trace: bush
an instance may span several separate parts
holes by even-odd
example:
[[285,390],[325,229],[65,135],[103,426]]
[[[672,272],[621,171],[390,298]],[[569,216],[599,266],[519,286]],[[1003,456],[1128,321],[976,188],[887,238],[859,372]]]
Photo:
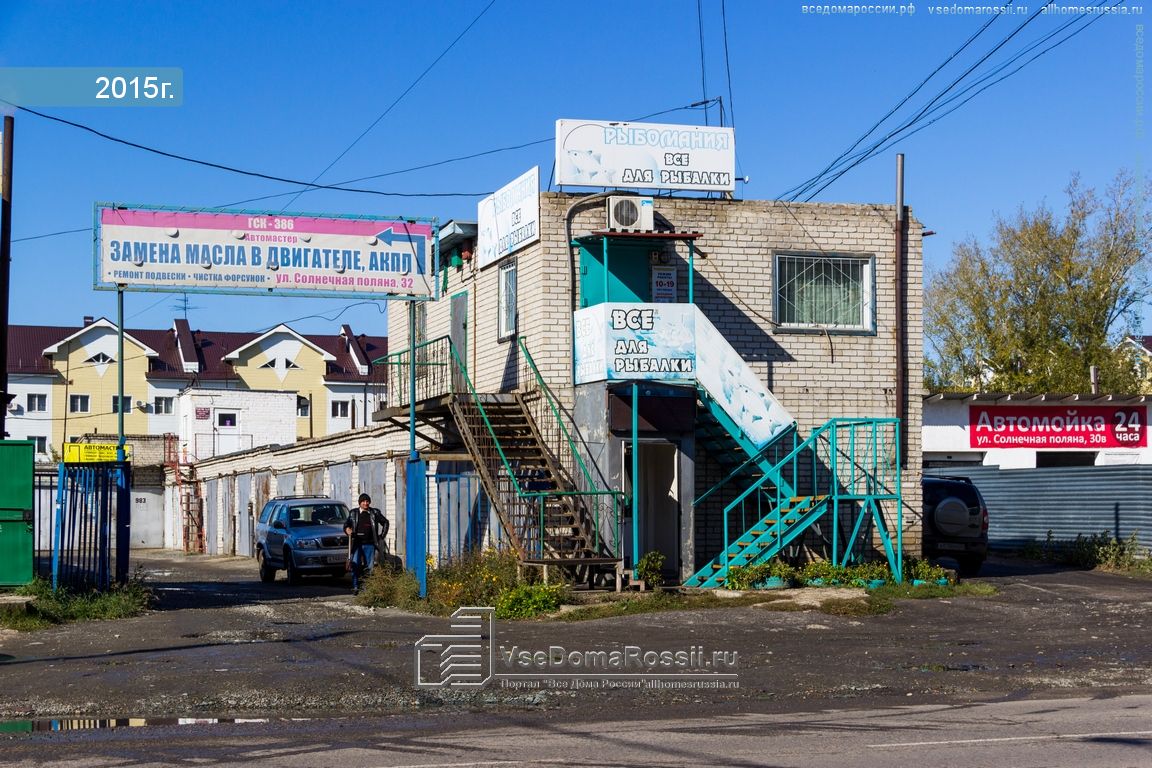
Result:
[[495,600],[495,619],[526,619],[557,611],[568,596],[568,587],[562,584],[519,584],[503,591]]
[[904,579],[908,581],[915,580],[921,580],[931,583],[935,583],[941,579],[949,580],[949,571],[924,559],[909,558],[904,562],[903,573]]
[[660,587],[663,583],[663,577],[662,570],[666,560],[665,554],[655,551],[650,551],[640,558],[637,564],[637,577],[645,582],[648,587],[655,589]]
[[837,585],[849,581],[847,569],[827,560],[807,562],[800,570],[800,580],[805,584],[812,584],[815,580],[818,584],[829,585]]
[[491,548],[482,551],[469,553],[444,563],[438,568],[429,571],[427,589],[428,609],[435,614],[448,615],[460,606],[493,606],[500,595],[518,584],[518,559],[513,551],[503,552]]
[[419,583],[414,573],[404,570],[397,570],[386,567],[376,567],[364,582],[356,601],[360,604],[375,607],[393,607],[413,611],[424,611],[428,608],[419,597]]
[[767,562],[749,566],[734,566],[730,568],[724,585],[729,589],[740,590],[753,589],[763,586],[766,581],[771,578],[778,578],[783,580],[786,584],[790,584],[796,576],[796,571],[790,564],[778,559],[773,559]]

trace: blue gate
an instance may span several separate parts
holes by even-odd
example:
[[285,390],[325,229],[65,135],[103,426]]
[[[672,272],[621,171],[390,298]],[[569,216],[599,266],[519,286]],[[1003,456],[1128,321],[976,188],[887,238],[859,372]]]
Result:
[[114,578],[117,583],[127,582],[130,535],[130,465],[126,463],[63,464],[59,465],[55,515],[51,545],[51,567],[53,588],[88,589],[107,589]]

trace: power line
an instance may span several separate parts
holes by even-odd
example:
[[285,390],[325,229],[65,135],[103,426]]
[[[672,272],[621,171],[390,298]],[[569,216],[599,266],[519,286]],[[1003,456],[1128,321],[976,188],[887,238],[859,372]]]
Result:
[[86,228],[67,230],[44,234],[14,239],[11,242],[15,243],[35,240],[70,234],[82,232],[92,232],[91,226]]
[[[841,170],[807,197],[804,202],[809,201],[849,171],[894,144],[911,136],[926,128],[960,108],[981,93],[1015,74],[1046,53],[1064,44],[1085,30],[1105,14],[1091,14],[1092,18],[1083,26],[1044,49],[1010,72],[980,88],[962,101],[933,119],[909,132],[905,132],[926,116],[933,114],[961,96],[976,85],[1005,68],[1031,50],[1035,49],[1036,43],[1026,47],[990,73],[957,94],[928,111],[908,121],[891,134],[856,156],[856,160]],[[1090,15],[1085,13],[1058,28],[1057,33]],[[1117,0],[1109,7],[1116,7],[1126,0]],[[1039,43],[1051,39],[1052,35],[1040,38]],[[1092,7],[1101,8],[1103,4]]]
[[[383,112],[365,129],[333,160],[318,174],[312,179],[312,183],[316,182],[332,168],[392,111],[424,78],[456,45],[467,33],[488,11],[495,4],[496,0],[491,0],[488,4],[472,21],[400,95],[395,98]],[[284,205],[283,210],[293,203],[302,194],[302,190]]]
[[[1000,14],[995,14],[986,22],[959,47],[954,51],[882,117],[835,158],[823,169],[811,179],[786,191],[779,196],[785,197],[795,192],[797,196],[804,193],[808,185],[815,183],[835,166],[922,89],[929,81],[968,47],[998,18]],[[1008,0],[1001,8],[1006,8],[1012,4],[1013,0]]]
[[[728,100],[727,104],[729,116],[729,125],[734,128],[735,124],[733,92],[728,41],[728,28],[726,14],[726,0],[721,0],[721,10],[725,66],[727,83],[728,96]],[[723,110],[723,103],[721,107]]]
[[[919,112],[899,126],[871,144],[858,160],[842,168],[826,183],[806,197],[804,201],[809,201],[832,183],[876,152],[883,144],[920,120],[931,107],[973,71],[1007,43],[1040,15],[1051,1],[1041,6],[1028,18],[967,69],[933,97]],[[820,183],[828,172],[824,171],[800,185],[798,190],[787,198],[794,201]]]
[[[699,37],[700,59],[701,77],[702,97],[708,100],[708,90],[706,80],[705,49],[702,6],[702,0],[697,0],[698,32]],[[708,111],[705,107],[705,126],[709,126]]]
[[[338,185],[350,184],[432,168],[492,155],[526,148],[555,141],[555,136],[549,137],[446,159],[423,164],[407,168],[388,171],[338,182]],[[703,108],[710,104],[718,102],[719,98],[712,98],[673,108],[662,110],[626,120],[625,122],[637,122],[675,112]],[[296,191],[288,191],[234,202],[219,207],[229,207],[296,194]],[[303,189],[301,193],[316,191],[313,189]]]
[[314,183],[248,170],[165,151],[139,143],[113,136],[77,122],[44,113],[0,99],[4,103],[9,104],[19,110],[47,120],[67,125],[92,134],[109,141],[168,158],[241,175],[320,190],[351,192],[387,197],[431,198],[452,197],[484,197],[492,192],[460,192],[426,193],[384,192],[386,191]]

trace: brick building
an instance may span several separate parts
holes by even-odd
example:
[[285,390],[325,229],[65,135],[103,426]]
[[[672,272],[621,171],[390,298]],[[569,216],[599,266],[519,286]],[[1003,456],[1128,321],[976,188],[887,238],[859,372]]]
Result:
[[[886,432],[871,457],[892,465],[901,452],[904,547],[919,551],[915,514],[919,507],[922,329],[922,227],[912,219],[905,237],[904,312],[897,309],[894,206],[822,204],[656,197],[653,231],[642,233],[606,232],[606,195],[540,194],[539,240],[481,269],[471,258],[467,228],[451,223],[452,239],[442,241],[442,298],[417,307],[411,320],[403,303],[390,304],[389,329],[392,350],[406,350],[413,334],[421,346],[416,363],[423,451],[431,459],[451,446],[468,414],[431,396],[439,371],[457,361],[469,381],[441,382],[441,388],[467,389],[493,412],[504,396],[541,391],[535,372],[576,435],[575,465],[588,465],[599,489],[625,491],[617,539],[604,542],[605,517],[594,512],[581,537],[595,538],[630,568],[640,552],[662,551],[670,576],[687,579],[762,515],[751,516],[746,500],[738,511],[723,512],[737,489],[718,486],[743,460],[765,465],[769,440],[756,441],[721,407],[705,413],[721,395],[703,391],[704,370],[683,377],[649,370],[629,376],[627,368],[581,377],[573,335],[581,313],[597,307],[651,309],[658,317],[679,312],[698,329],[715,326],[707,348],[691,348],[692,360],[703,361],[713,345],[729,345],[766,402],[776,401],[801,442],[836,418],[901,418],[902,440]],[[394,351],[389,406],[376,416],[403,426],[407,402],[404,353]],[[812,511],[816,523],[792,542],[826,549],[831,539],[851,537]],[[904,316],[905,371],[897,372],[897,318]],[[616,338],[603,357],[649,342]],[[396,453],[403,453],[406,435],[394,433],[384,439]],[[517,486],[522,501],[538,502],[522,475]],[[486,437],[462,440],[475,457]],[[451,339],[452,359],[435,347],[442,337]],[[897,505],[889,503],[881,513],[894,527]],[[541,555],[549,546],[540,533],[534,543]],[[635,421],[630,413],[633,396],[638,404]],[[777,456],[793,444],[778,444]],[[884,483],[895,487],[895,472]]]

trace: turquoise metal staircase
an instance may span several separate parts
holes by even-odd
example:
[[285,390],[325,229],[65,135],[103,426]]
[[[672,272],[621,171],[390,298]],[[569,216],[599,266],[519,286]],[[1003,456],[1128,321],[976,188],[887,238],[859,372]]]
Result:
[[[832,419],[801,442],[726,505],[723,514],[725,548],[685,582],[685,586],[710,588],[724,585],[731,567],[753,565],[771,559],[818,521],[828,517],[832,534],[832,560],[837,564],[846,564],[857,555],[864,538],[878,537],[896,580],[902,579],[902,521],[899,449],[899,422],[895,419],[867,419]],[[806,492],[798,495],[793,485],[798,477]],[[841,541],[841,530],[848,524],[852,532]],[[755,522],[745,528],[742,523],[750,518]]]

